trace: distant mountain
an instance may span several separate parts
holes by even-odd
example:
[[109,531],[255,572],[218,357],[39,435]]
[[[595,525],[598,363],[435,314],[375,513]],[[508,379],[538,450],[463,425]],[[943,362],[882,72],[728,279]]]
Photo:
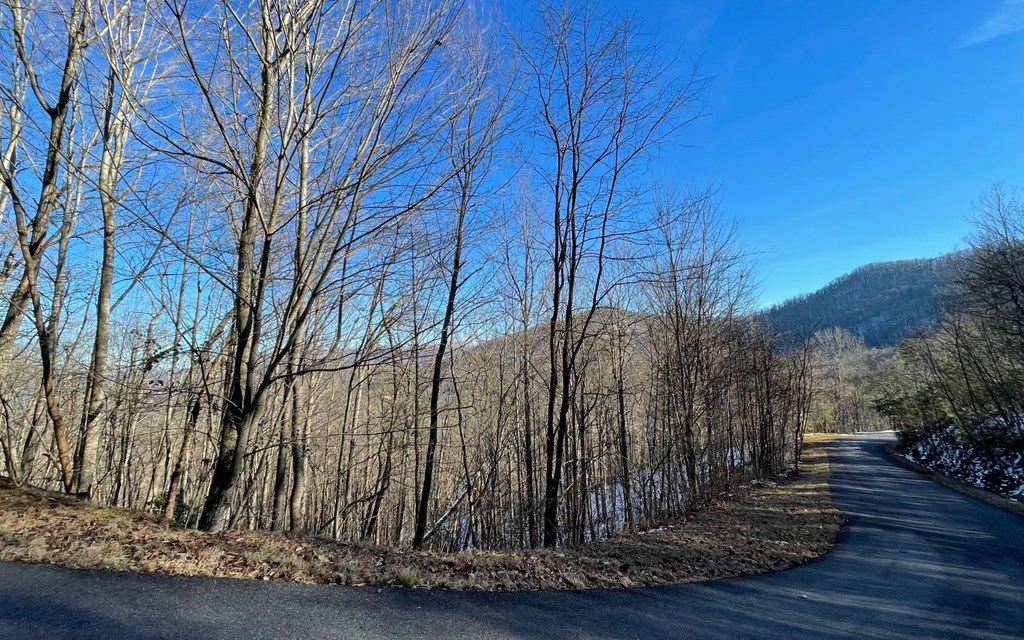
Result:
[[906,260],[868,264],[840,277],[816,292],[794,298],[774,306],[760,313],[761,320],[778,330],[784,347],[798,344],[806,334],[836,326],[863,337],[868,347],[896,346],[904,338],[913,336],[921,330],[936,323],[941,292],[952,279],[955,254],[935,258]]

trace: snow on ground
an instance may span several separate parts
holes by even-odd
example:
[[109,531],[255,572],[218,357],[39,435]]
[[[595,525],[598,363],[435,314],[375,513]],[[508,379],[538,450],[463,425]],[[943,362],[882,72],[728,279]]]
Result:
[[1019,447],[1012,448],[1000,447],[982,448],[976,447],[958,435],[953,427],[928,433],[909,448],[904,454],[907,459],[938,472],[987,490],[1015,499],[1024,499],[1024,454]]

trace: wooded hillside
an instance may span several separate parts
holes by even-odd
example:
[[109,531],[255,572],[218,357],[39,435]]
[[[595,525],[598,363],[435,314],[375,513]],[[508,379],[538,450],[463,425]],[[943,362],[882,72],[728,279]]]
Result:
[[799,344],[805,336],[834,327],[838,327],[863,338],[867,347],[896,347],[900,341],[936,324],[943,290],[951,283],[955,255],[868,264],[842,276],[816,292],[794,298],[769,308],[760,314],[762,321],[779,331],[781,343],[788,346]]

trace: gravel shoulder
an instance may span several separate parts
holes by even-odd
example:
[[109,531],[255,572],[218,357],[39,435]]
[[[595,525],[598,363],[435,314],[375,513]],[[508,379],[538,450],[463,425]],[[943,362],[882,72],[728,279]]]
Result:
[[151,514],[92,506],[49,493],[25,491],[0,478],[0,560],[50,564],[102,570],[330,584],[497,591],[556,590],[643,586],[681,583],[765,573],[797,566],[824,554],[834,545],[842,520],[830,493],[827,444],[833,437],[811,435],[805,439],[800,476],[751,483],[688,518],[651,531],[628,535],[571,549],[448,553],[345,544],[307,535],[283,535],[260,532],[207,533],[167,526]]

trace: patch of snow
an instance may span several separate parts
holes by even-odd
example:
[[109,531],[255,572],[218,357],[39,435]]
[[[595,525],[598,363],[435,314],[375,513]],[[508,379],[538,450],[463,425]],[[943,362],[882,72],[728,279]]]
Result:
[[[977,447],[960,436],[953,426],[927,433],[911,446],[905,454],[907,459],[940,473],[960,480],[979,488],[985,489],[1012,498],[1024,498],[1024,452],[1014,449],[998,447]],[[1006,433],[1007,427],[1006,421],[999,418],[989,418],[979,429],[980,434],[997,430],[1001,433]]]

